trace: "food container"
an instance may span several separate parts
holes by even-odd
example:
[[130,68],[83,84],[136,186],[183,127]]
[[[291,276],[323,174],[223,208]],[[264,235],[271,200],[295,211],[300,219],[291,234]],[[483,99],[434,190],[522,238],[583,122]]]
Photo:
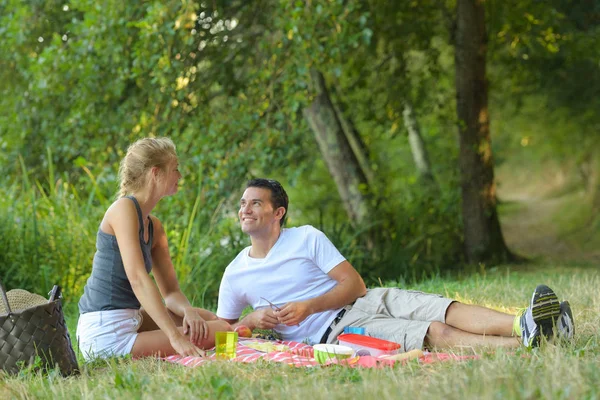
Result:
[[344,329],[343,333],[347,334],[349,333],[362,335],[366,335],[366,330],[364,327],[346,326]]
[[400,351],[401,345],[397,343],[385,340],[367,336],[355,334],[340,334],[338,337],[339,344],[345,346],[352,348],[358,356],[364,356],[371,355],[369,356],[391,355],[398,354]]
[[346,346],[331,344],[317,344],[313,346],[314,352],[314,356],[315,360],[321,364],[325,364],[332,359],[338,359],[338,360],[350,358],[353,355],[354,351],[352,348]]

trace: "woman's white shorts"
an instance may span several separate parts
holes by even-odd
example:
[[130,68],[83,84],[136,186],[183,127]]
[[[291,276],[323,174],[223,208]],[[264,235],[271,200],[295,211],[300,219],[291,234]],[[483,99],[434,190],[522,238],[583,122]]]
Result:
[[142,323],[142,315],[139,309],[121,309],[119,310],[114,310],[91,312],[80,314],[78,322],[76,334],[79,347],[85,359],[88,360],[98,357],[121,356],[130,354],[138,334],[138,330]]

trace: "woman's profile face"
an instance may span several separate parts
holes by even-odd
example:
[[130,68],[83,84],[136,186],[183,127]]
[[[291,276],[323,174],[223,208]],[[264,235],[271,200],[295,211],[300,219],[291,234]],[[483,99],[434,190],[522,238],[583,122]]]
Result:
[[168,164],[164,173],[165,179],[164,183],[165,187],[164,188],[165,192],[164,195],[172,195],[178,192],[178,181],[182,176],[178,168],[179,167],[178,160],[176,159]]

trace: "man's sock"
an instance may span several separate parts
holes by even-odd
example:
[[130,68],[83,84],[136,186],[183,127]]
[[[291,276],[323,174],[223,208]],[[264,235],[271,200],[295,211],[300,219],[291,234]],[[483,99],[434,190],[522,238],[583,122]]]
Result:
[[522,336],[522,332],[520,322],[522,315],[526,312],[527,308],[521,308],[523,309],[519,309],[515,317],[514,316],[513,327],[513,336],[521,337]]

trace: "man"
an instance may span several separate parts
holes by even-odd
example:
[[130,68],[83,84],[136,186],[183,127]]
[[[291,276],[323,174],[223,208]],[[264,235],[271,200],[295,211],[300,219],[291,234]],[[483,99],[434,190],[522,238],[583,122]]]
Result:
[[[573,334],[573,318],[567,301],[560,304],[555,293],[547,286],[539,285],[534,292],[529,307],[516,317],[512,315],[473,305],[467,305],[441,296],[393,288],[379,288],[367,290],[361,277],[322,232],[310,226],[283,229],[288,207],[288,198],[284,189],[276,180],[254,179],[248,182],[240,202],[239,217],[242,231],[251,237],[251,246],[243,250],[226,268],[220,287],[217,316],[233,325],[245,325],[252,329],[276,329],[285,340],[302,341],[307,340],[311,343],[336,343],[345,326],[365,327],[368,335],[400,343],[404,351],[415,349],[482,345],[516,347],[522,342],[525,346],[538,346],[541,337],[551,338],[555,324],[559,334],[570,339]],[[254,311],[238,320],[247,305],[253,306]]]

